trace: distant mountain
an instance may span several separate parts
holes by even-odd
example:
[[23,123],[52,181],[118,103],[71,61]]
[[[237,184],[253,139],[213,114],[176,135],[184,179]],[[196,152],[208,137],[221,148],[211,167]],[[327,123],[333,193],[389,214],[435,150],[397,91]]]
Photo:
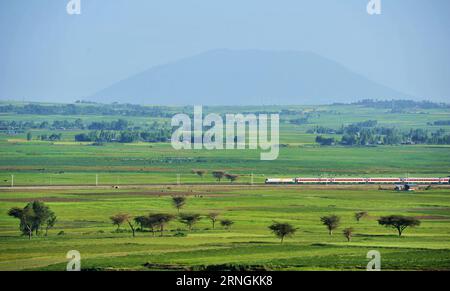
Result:
[[372,98],[377,99],[395,99],[411,97],[379,84],[351,71],[339,63],[309,52],[242,50],[215,50],[167,64],[155,67],[117,83],[91,96],[89,100],[108,103],[113,102],[161,105],[248,105],[323,104],[335,102],[350,102],[362,99]]

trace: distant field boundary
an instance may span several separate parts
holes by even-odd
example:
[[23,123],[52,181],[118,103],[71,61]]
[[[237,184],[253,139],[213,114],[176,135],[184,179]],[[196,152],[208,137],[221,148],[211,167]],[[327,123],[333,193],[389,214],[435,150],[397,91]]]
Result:
[[[365,185],[358,184],[346,185],[333,184],[325,185],[296,185],[298,184],[290,185],[268,185],[260,183],[252,185],[248,184],[183,184],[179,185],[175,184],[152,184],[130,185],[121,185],[117,187],[112,185],[103,185],[99,186],[87,185],[63,185],[53,186],[47,185],[25,186],[16,186],[14,187],[0,186],[1,191],[41,190],[90,190],[95,189],[106,190],[115,189],[119,190],[124,189],[124,190],[131,189],[152,189],[160,187],[169,187],[172,189],[181,189],[195,186],[197,188],[215,188],[219,189],[232,188],[237,189],[247,187],[256,189],[261,188],[276,188],[280,189],[284,188],[291,189],[299,188],[306,189],[327,189],[331,190],[335,189],[376,190],[384,191],[385,190],[394,190],[394,185],[388,185],[384,184],[380,185],[375,184]],[[432,185],[432,189],[450,189],[450,185]],[[419,190],[423,190],[429,185],[421,185]]]

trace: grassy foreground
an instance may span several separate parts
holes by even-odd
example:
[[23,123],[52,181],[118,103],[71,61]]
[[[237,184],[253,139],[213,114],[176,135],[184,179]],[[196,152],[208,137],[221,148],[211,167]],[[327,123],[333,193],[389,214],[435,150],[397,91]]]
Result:
[[[132,270],[169,269],[202,269],[224,264],[249,265],[258,268],[281,270],[363,270],[367,264],[366,253],[371,250],[381,251],[382,270],[450,270],[450,188],[435,188],[414,193],[400,193],[389,190],[378,190],[377,186],[227,186],[206,186],[155,186],[137,187],[60,190],[56,189],[0,189],[0,270],[64,270],[67,263],[66,254],[69,250],[79,250],[82,258],[82,269],[128,269]],[[181,212],[206,214],[212,211],[221,211],[221,218],[236,221],[230,230],[223,230],[219,224],[214,231],[205,217],[189,232],[186,227],[177,221],[170,223],[163,237],[153,237],[151,233],[139,233],[133,239],[130,232],[117,233],[109,221],[110,216],[119,212],[125,212],[136,215],[160,212],[177,213],[171,204],[170,196],[178,194],[189,195],[186,207]],[[58,219],[55,229],[50,230],[48,237],[34,238],[30,241],[18,233],[18,221],[5,215],[12,206],[22,206],[35,199],[43,201],[56,212]],[[380,215],[400,214],[418,217],[423,222],[419,228],[405,230],[404,237],[399,238],[395,231],[378,225],[376,220]],[[274,221],[292,223],[298,230],[295,236],[287,239],[283,245],[266,228]],[[341,227],[331,237],[320,221],[320,215],[336,214],[342,217]],[[352,242],[348,243],[341,233],[345,227],[352,227],[356,230]],[[368,211],[370,216],[357,223],[352,214],[360,210]],[[63,230],[65,235],[56,235]]]

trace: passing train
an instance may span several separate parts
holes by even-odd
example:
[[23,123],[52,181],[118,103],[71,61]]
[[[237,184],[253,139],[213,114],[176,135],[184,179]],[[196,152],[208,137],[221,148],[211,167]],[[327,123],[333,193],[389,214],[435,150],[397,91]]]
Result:
[[398,183],[405,184],[450,184],[450,177],[442,178],[358,178],[353,178],[290,178],[286,179],[270,178],[265,180],[265,184],[400,184]]

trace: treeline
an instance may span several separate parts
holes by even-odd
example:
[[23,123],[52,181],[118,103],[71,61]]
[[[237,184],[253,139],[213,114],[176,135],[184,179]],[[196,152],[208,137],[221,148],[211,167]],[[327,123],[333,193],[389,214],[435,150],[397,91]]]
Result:
[[75,104],[68,104],[46,105],[37,104],[13,105],[12,104],[0,106],[0,113],[24,114],[45,115],[96,115],[109,116],[113,115],[128,116],[139,116],[152,117],[169,118],[173,115],[171,112],[169,107],[157,106],[146,106],[127,104],[119,104],[115,103],[113,104],[85,104],[81,105]]
[[[37,138],[42,141],[60,141],[62,139],[62,135],[61,133],[55,134],[57,133],[49,135],[45,134],[39,135]],[[27,136],[27,140],[31,140],[31,133],[28,133]]]
[[450,126],[450,120],[438,120],[440,121],[435,121],[431,123],[427,123],[427,125],[432,126]]
[[352,128],[357,130],[363,127],[375,127],[379,124],[377,120],[367,120],[369,121],[365,121],[352,124],[347,127],[346,128],[343,124],[339,129],[334,129],[321,126],[316,126],[312,128],[307,130],[307,133],[312,134],[337,134],[341,135],[345,133],[347,129],[348,130],[352,130]]
[[408,109],[416,108],[425,109],[439,109],[446,108],[446,109],[450,108],[450,104],[442,103],[437,103],[429,101],[424,101],[402,100],[384,100],[365,99],[350,104],[355,105],[360,105],[366,107],[384,109],[390,109],[399,110],[407,108]]
[[108,130],[92,131],[75,135],[75,141],[80,142],[110,143],[111,142],[128,143],[132,143],[141,141],[146,142],[168,142],[171,137],[171,129],[161,128],[157,130],[147,131],[135,131],[131,130],[117,131]]
[[126,120],[122,119],[111,121],[97,121],[89,123],[84,123],[82,119],[77,119],[75,120],[56,120],[52,122],[46,121],[39,122],[29,121],[10,121],[0,120],[0,130],[11,130],[20,131],[33,129],[40,130],[38,129],[57,130],[114,130],[118,131],[131,130],[142,130],[144,127],[155,130],[161,127],[168,127],[166,123],[161,124],[156,121],[149,125],[141,126],[136,126],[132,123]]
[[322,145],[330,145],[339,144],[347,146],[359,146],[382,145],[415,144],[436,144],[440,145],[445,144],[450,144],[450,136],[445,130],[441,129],[434,132],[424,129],[411,129],[408,131],[401,131],[395,128],[380,127],[376,127],[377,123],[376,121],[368,121],[360,123],[352,124],[335,131],[325,128],[319,128],[311,129],[320,134],[341,134],[342,136],[340,141],[332,137],[327,138],[320,135],[316,137],[316,142]]

